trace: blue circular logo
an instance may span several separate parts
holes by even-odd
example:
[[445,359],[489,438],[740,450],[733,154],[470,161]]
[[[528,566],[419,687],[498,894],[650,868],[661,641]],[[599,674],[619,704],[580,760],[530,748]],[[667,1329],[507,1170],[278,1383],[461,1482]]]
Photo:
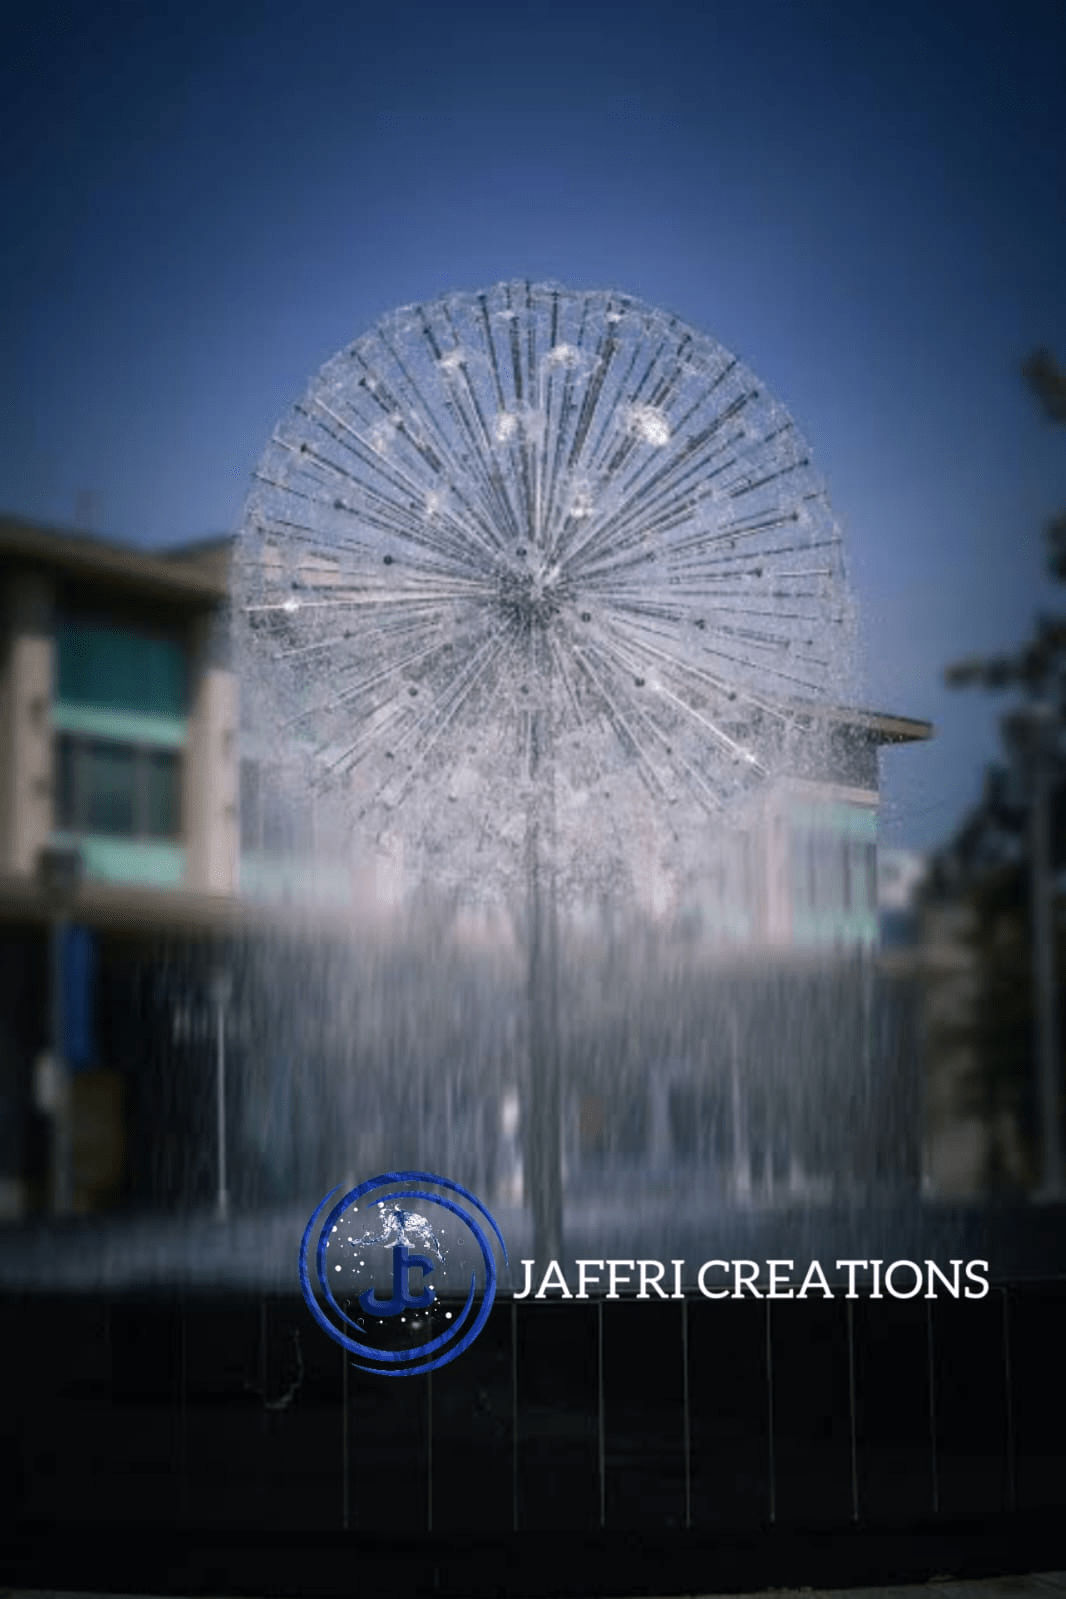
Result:
[[[448,1178],[422,1171],[387,1172],[360,1184],[334,1202],[338,1189],[331,1190],[314,1210],[303,1235],[299,1259],[301,1290],[313,1318],[332,1339],[358,1358],[352,1362],[360,1369],[386,1376],[422,1375],[450,1362],[471,1345],[485,1325],[496,1295],[497,1269],[491,1233],[508,1265],[506,1246],[495,1220],[471,1192]],[[469,1208],[457,1203],[450,1195],[459,1195]]]

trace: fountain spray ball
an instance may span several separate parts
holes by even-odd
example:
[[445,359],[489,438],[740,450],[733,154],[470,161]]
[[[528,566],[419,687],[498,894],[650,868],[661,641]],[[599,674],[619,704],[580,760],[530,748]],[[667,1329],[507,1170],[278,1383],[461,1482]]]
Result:
[[512,281],[479,293],[455,293],[395,311],[324,366],[269,440],[245,511],[236,573],[242,685],[261,739],[289,755],[353,837],[401,836],[407,848],[470,872],[479,853],[490,874],[520,861],[533,825],[559,876],[642,849],[663,829],[679,839],[678,807],[720,818],[781,766],[812,725],[812,708],[844,698],[854,637],[840,532],[792,419],[733,355],[676,318],[622,294]]

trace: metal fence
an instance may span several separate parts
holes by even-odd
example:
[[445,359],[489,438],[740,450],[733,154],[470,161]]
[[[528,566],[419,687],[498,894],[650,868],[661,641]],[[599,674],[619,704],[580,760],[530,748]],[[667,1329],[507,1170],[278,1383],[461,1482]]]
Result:
[[[620,1546],[663,1549],[671,1562],[652,1587],[666,1592],[685,1567],[684,1552],[750,1540],[749,1583],[766,1574],[765,1554],[798,1538],[852,1553],[914,1542],[952,1534],[956,1568],[991,1530],[1010,1534],[1018,1563],[1032,1564],[1066,1509],[1066,1282],[996,1286],[985,1300],[808,1300],[499,1302],[481,1337],[457,1362],[429,1376],[396,1382],[360,1373],[310,1319],[301,1301],[285,1297],[7,1295],[0,1303],[7,1380],[4,1412],[16,1446],[4,1455],[14,1572],[22,1581],[55,1575],[57,1528],[107,1563],[106,1537],[117,1582],[127,1550],[147,1528],[160,1538],[254,1545],[336,1545],[354,1559],[388,1547],[394,1560],[490,1544],[494,1551],[559,1547],[602,1550],[595,1570],[605,1580]],[[798,1556],[791,1583],[818,1579],[808,1556]],[[636,1591],[632,1569],[618,1569],[614,1591]],[[234,1573],[215,1577],[215,1591],[242,1591]]]

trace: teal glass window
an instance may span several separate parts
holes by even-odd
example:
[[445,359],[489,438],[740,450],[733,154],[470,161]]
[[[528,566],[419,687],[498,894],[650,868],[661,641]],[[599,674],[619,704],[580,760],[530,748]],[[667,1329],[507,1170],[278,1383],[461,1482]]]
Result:
[[57,629],[57,698],[61,703],[156,715],[185,716],[188,702],[188,668],[186,652],[177,638],[92,621],[64,620]]

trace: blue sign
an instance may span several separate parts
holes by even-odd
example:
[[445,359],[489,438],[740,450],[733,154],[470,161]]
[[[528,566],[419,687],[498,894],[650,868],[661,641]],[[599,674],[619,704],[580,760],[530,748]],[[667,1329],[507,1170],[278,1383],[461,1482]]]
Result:
[[96,948],[94,936],[89,929],[75,924],[64,927],[61,937],[63,1042],[62,1051],[68,1069],[76,1072],[93,1066],[95,1062],[94,994],[96,974]]
[[[352,1362],[358,1369],[386,1376],[422,1375],[449,1363],[471,1345],[485,1325],[495,1299],[497,1272],[494,1244],[498,1244],[505,1265],[509,1262],[502,1235],[490,1213],[470,1191],[448,1178],[422,1171],[387,1172],[358,1185],[338,1200],[333,1188],[315,1209],[304,1232],[299,1255],[300,1282],[306,1304],[317,1323],[335,1341],[358,1358]],[[449,1257],[454,1262],[472,1252],[475,1258],[468,1278],[449,1299],[442,1287]],[[383,1297],[376,1284],[383,1266],[388,1266],[392,1291]]]

